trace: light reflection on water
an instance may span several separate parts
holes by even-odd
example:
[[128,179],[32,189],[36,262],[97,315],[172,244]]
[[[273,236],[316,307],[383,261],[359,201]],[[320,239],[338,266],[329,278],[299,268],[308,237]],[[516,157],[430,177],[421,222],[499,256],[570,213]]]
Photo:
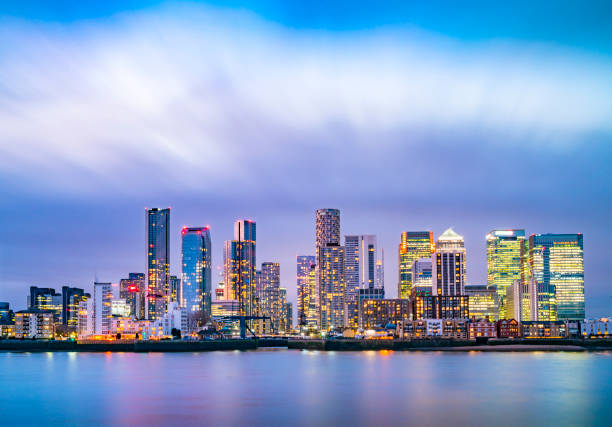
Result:
[[558,353],[402,352],[380,351],[346,352],[294,351],[279,349],[266,349],[257,351],[196,353],[0,353],[0,411],[3,425],[38,424],[82,424],[263,425],[395,425],[399,424],[506,425],[612,425],[608,409],[612,403],[612,358],[610,353]]

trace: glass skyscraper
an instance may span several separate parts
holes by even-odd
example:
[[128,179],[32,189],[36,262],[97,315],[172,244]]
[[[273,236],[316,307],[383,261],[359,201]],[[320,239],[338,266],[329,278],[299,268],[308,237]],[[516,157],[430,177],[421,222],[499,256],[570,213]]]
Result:
[[509,319],[514,318],[512,314],[506,312],[507,290],[517,279],[522,283],[525,281],[523,275],[524,270],[523,263],[526,262],[526,246],[525,231],[522,229],[515,229],[511,230],[493,230],[486,237],[487,265],[487,285],[490,287],[495,287],[499,298],[499,319]]
[[262,296],[261,305],[262,315],[270,317],[271,332],[278,333],[281,331],[281,322],[284,308],[281,300],[280,275],[280,265],[276,262],[263,262],[261,269],[261,278]]
[[538,321],[553,320],[584,320],[585,316],[584,289],[584,267],[583,238],[582,234],[540,234],[529,236],[529,263],[530,279],[536,281],[538,305]]
[[432,295],[457,296],[464,295],[466,280],[466,262],[465,258],[466,252],[464,245],[464,238],[449,228],[438,238],[432,260]]
[[315,298],[316,295],[310,295],[310,274],[312,266],[316,265],[315,256],[307,255],[297,255],[297,298],[298,314],[297,321],[298,327],[301,326],[306,325],[309,307],[311,298]]
[[169,244],[170,208],[165,209],[154,208],[146,210],[147,238],[147,267],[146,312],[148,319],[153,320],[160,318],[165,314],[167,304],[170,298],[169,277]]
[[430,258],[434,250],[433,235],[432,231],[424,231],[408,232],[406,231],[401,233],[401,240],[399,245],[398,256],[399,277],[398,282],[398,298],[409,299],[413,284],[412,273],[413,262],[421,258]]
[[181,232],[182,240],[182,273],[181,280],[177,297],[180,301],[180,305],[186,309],[188,313],[198,312],[201,311],[207,315],[211,315],[212,264],[211,266],[211,241],[209,227],[184,227]]
[[[346,306],[347,326],[357,328],[359,323],[360,289],[365,290],[373,290],[376,286],[376,279],[377,247],[375,235],[350,235],[345,237],[345,273],[346,285],[345,300]],[[373,294],[375,292],[366,292],[362,294],[365,295]]]

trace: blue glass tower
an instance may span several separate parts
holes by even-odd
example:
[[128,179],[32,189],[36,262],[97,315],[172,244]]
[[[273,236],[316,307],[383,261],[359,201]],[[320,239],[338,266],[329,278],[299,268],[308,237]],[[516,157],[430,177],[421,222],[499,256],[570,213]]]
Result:
[[186,227],[182,229],[182,274],[180,298],[181,298],[180,304],[187,309],[188,312],[196,312],[201,311],[209,315],[211,314],[211,288],[212,290],[211,241],[209,227],[193,228]]

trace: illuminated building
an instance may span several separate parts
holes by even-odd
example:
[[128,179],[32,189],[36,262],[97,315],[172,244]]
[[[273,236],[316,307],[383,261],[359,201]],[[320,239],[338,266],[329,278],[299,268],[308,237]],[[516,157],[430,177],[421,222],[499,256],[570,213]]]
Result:
[[375,287],[380,289],[384,289],[384,248],[382,248],[381,251],[381,259],[376,260],[375,281]]
[[512,318],[512,315],[508,316],[506,312],[506,299],[507,289],[517,280],[524,282],[524,268],[523,264],[526,256],[526,246],[525,231],[522,229],[514,229],[512,230],[493,230],[486,237],[487,265],[487,285],[496,287],[500,302],[499,313],[499,318]]
[[521,329],[523,338],[567,338],[567,330],[565,321],[527,321],[521,323]]
[[497,322],[497,338],[517,338],[521,337],[520,326],[519,322],[514,319],[502,319]]
[[360,290],[374,290],[376,287],[376,279],[375,275],[376,269],[377,255],[376,236],[372,235],[351,235],[345,237],[345,271],[346,289],[345,293],[346,313],[346,326],[353,328],[358,327],[359,317],[359,310]]
[[15,315],[15,337],[19,339],[31,338],[32,339],[54,339],[54,320],[55,314],[51,311],[33,308],[33,309],[18,311]]
[[177,302],[180,304],[183,298],[182,291],[182,282],[181,278],[174,275],[170,275],[168,281],[169,279],[170,296],[169,301],[173,302]]
[[8,324],[9,323],[5,324],[0,323],[0,338],[5,339],[15,338],[15,325],[14,323]]
[[14,323],[14,314],[12,310],[10,308],[10,304],[7,302],[0,302],[0,324],[10,324]]
[[62,288],[62,324],[73,327],[76,327],[78,323],[78,308],[81,301],[89,299],[91,294],[85,293],[83,289],[64,286]]
[[113,296],[112,291],[112,284],[108,283],[94,282],[93,314],[94,326],[94,334],[99,335],[111,334],[112,303]]
[[535,280],[532,278],[525,284],[519,280],[515,280],[513,284],[506,289],[506,317],[515,319],[519,321],[533,321],[537,320],[537,288]]
[[465,295],[469,297],[469,311],[471,318],[482,319],[487,319],[491,321],[498,321],[499,300],[499,296],[494,286],[472,285],[470,286],[465,286]]
[[412,267],[412,289],[413,289],[420,293],[424,292],[430,295],[432,294],[432,261],[431,257],[427,258],[420,258],[414,261]]
[[111,301],[111,316],[129,317],[131,316],[130,311],[130,307],[126,300],[122,298],[113,298]]
[[209,227],[188,228],[184,227],[181,232],[182,240],[182,274],[179,288],[180,306],[185,308],[188,313],[192,313],[201,311],[208,316],[211,314],[212,267],[211,258],[211,241]]
[[292,332],[293,328],[293,306],[291,302],[286,302],[285,305],[285,319],[286,317],[285,324],[285,332],[288,334]]
[[166,310],[166,306],[170,299],[169,276],[170,267],[169,262],[170,251],[169,247],[170,239],[169,235],[170,225],[170,208],[164,209],[153,208],[146,210],[147,240],[147,287],[145,292],[146,296],[146,315],[147,319],[152,320],[162,317]]
[[465,296],[436,296],[414,293],[410,300],[412,307],[412,320],[427,319],[467,319],[470,317],[469,306],[469,297]]
[[369,329],[377,327],[383,327],[391,323],[396,325],[403,321],[410,320],[410,301],[406,299],[363,299],[361,303],[359,323],[359,327],[363,329]]
[[296,288],[297,296],[297,307],[298,311],[297,316],[297,323],[298,327],[308,324],[307,323],[308,312],[311,298],[316,298],[316,295],[311,294],[310,281],[310,274],[312,266],[316,265],[315,256],[303,255],[297,255],[297,284]]
[[[279,324],[280,324],[279,332],[282,334],[287,334],[290,330],[290,325],[288,328],[287,318],[288,314],[287,313],[287,292],[286,288],[280,287],[280,309],[281,315]],[[291,325],[292,321],[288,324]]]
[[320,302],[318,289],[317,272],[316,264],[311,264],[310,268],[308,285],[309,285],[307,305],[305,301],[306,319],[306,326],[311,329],[318,329],[320,324],[320,313],[319,304]]
[[[224,298],[230,300],[238,300],[240,307],[240,315],[252,316],[256,315],[258,311],[256,301],[256,223],[249,220],[237,220],[234,225],[234,240],[225,242],[224,253],[224,278],[225,282],[224,291]],[[254,322],[248,321],[249,326],[253,326]]]
[[566,320],[583,320],[585,316],[583,238],[582,234],[541,234],[529,236],[529,268],[530,278],[536,281],[538,297],[538,320],[543,321]]
[[340,211],[336,209],[317,209],[316,214],[316,248],[317,288],[319,295],[319,327],[323,330],[327,330],[344,327],[345,323],[345,294],[346,290],[345,265],[345,248],[340,245]]
[[466,281],[466,267],[464,239],[450,228],[449,228],[438,238],[432,260],[433,279],[432,280],[432,295],[464,295],[464,288]]
[[588,338],[612,338],[612,320],[605,318],[599,319],[586,319],[580,322],[580,327],[583,337]]
[[80,301],[78,311],[77,337],[84,338],[94,334],[95,329],[94,314],[94,300],[90,298],[86,300]]
[[468,322],[469,332],[469,339],[486,338],[497,338],[497,327],[496,322],[492,322],[482,318]]
[[120,288],[119,297],[125,299],[130,307],[130,315],[135,317],[137,319],[144,319],[145,315],[145,273],[129,273],[128,278],[120,280]]
[[267,262],[263,262],[261,270],[262,298],[261,305],[263,315],[270,317],[271,331],[267,331],[277,334],[281,332],[281,323],[285,323],[282,318],[284,309],[281,295],[280,280],[280,267],[279,263]]
[[138,320],[128,317],[113,317],[110,324],[112,334],[121,334],[122,338],[152,339],[158,339],[170,335],[170,332],[164,330],[164,319],[168,319],[165,314],[164,317],[156,321],[146,320]]
[[238,316],[240,311],[239,306],[239,302],[236,300],[221,300],[219,301],[213,301],[211,305],[213,319],[219,319],[223,317],[232,316]]
[[50,311],[54,313],[54,322],[60,322],[62,319],[62,295],[58,293],[52,288],[43,288],[32,286],[30,289],[30,295],[28,301],[29,305],[28,306],[29,309],[36,309]]
[[400,337],[414,339],[431,338],[458,339],[468,339],[469,334],[467,321],[460,319],[419,319],[415,320],[409,320],[405,321],[400,324]]
[[401,239],[398,252],[399,273],[398,288],[398,296],[405,299],[409,298],[411,294],[413,284],[412,273],[412,268],[414,261],[420,258],[427,258],[431,257],[434,250],[433,235],[432,231],[424,231],[406,232],[401,233]]

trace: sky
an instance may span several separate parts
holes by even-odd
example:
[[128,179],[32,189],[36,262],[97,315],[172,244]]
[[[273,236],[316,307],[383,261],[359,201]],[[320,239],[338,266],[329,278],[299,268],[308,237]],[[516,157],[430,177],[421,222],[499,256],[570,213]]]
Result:
[[0,301],[9,301],[17,309],[25,308],[29,286],[76,286],[91,290],[94,279],[113,282],[145,268],[145,207],[172,207],[171,273],[180,275],[180,227],[211,225],[214,271],[221,265],[223,241],[232,238],[233,222],[241,217],[257,221],[257,262],[279,261],[282,285],[295,303],[295,255],[314,254],[316,208],[340,208],[342,234],[375,234],[385,253],[385,285],[388,298],[397,296],[397,251],[401,230],[433,230],[435,237],[451,226],[466,239],[469,284],[486,283],[485,235],[495,228],[524,228],[527,233],[584,233],[586,316],[612,315],[612,292],[608,269],[612,188],[612,5],[608,2],[446,2],[332,2],[230,1],[192,2],[120,1],[95,2],[7,0],[0,5],[0,227]]

